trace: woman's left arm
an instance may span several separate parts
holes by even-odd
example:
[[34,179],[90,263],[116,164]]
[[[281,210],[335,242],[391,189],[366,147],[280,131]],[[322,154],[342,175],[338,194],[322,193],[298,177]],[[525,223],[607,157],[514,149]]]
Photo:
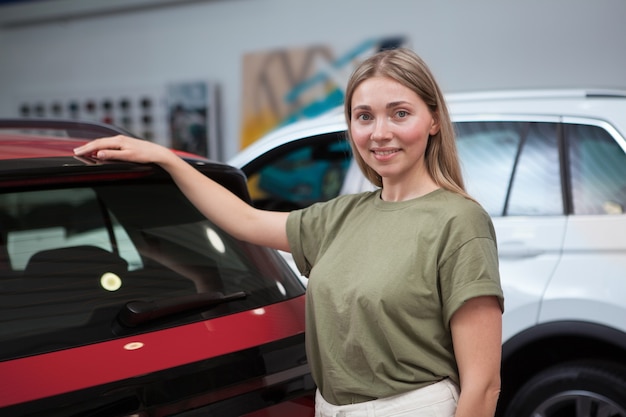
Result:
[[450,323],[455,354],[459,372],[461,391],[455,417],[494,417],[500,390],[500,377],[502,326],[502,313],[498,299],[494,296],[480,296],[469,300],[454,313]]

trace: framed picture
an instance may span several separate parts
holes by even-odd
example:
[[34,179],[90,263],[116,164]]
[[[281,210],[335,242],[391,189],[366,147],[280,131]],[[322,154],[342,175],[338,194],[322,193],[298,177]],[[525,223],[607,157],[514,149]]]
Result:
[[206,156],[212,159],[219,160],[221,156],[217,125],[217,94],[215,85],[204,81],[188,81],[168,84],[166,97],[168,112],[168,117],[171,148]]

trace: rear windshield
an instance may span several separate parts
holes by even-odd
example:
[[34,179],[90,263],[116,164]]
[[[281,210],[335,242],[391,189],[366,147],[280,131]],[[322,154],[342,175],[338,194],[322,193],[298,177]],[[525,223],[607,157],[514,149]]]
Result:
[[[236,240],[203,217],[186,199],[171,182],[157,182],[73,187],[62,189],[38,189],[0,194],[0,360],[71,347],[215,317],[256,308],[300,295],[305,291],[297,278],[276,252]],[[155,314],[128,314],[127,302],[138,302],[136,310],[155,309]]]

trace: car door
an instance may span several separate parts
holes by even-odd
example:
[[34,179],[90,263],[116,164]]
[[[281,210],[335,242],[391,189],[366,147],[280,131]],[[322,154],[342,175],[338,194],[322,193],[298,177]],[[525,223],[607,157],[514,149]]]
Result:
[[626,230],[626,143],[616,130],[605,122],[585,119],[565,118],[564,122],[565,154],[569,176],[567,183],[570,199],[570,206],[562,259],[546,292],[540,318],[542,322],[565,320],[584,322],[604,323],[626,332]]
[[468,192],[478,200],[492,217],[497,236],[502,284],[506,300],[504,340],[522,330],[535,324],[539,316],[542,296],[560,260],[566,225],[560,165],[559,146],[560,123],[558,118],[533,118],[525,117],[487,118],[474,116],[455,119],[459,154]]

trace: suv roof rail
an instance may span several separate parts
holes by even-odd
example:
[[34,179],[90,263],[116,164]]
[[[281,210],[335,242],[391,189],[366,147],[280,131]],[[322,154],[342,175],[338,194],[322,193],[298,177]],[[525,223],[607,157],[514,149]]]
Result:
[[543,99],[590,98],[626,98],[626,89],[526,89],[520,89],[518,90],[500,90],[469,92],[452,92],[446,95],[446,99],[452,102],[491,100],[506,100],[511,99],[515,100],[526,99]]
[[68,136],[73,137],[87,139],[93,139],[105,136],[112,136],[120,134],[133,137],[137,136],[119,127],[94,121],[75,120],[63,119],[29,118],[14,118],[6,119],[2,118],[0,121],[0,129],[24,129],[47,130],[65,131]]
[[592,90],[588,90],[586,93],[587,97],[594,98],[626,98],[626,90],[612,89],[596,89]]

